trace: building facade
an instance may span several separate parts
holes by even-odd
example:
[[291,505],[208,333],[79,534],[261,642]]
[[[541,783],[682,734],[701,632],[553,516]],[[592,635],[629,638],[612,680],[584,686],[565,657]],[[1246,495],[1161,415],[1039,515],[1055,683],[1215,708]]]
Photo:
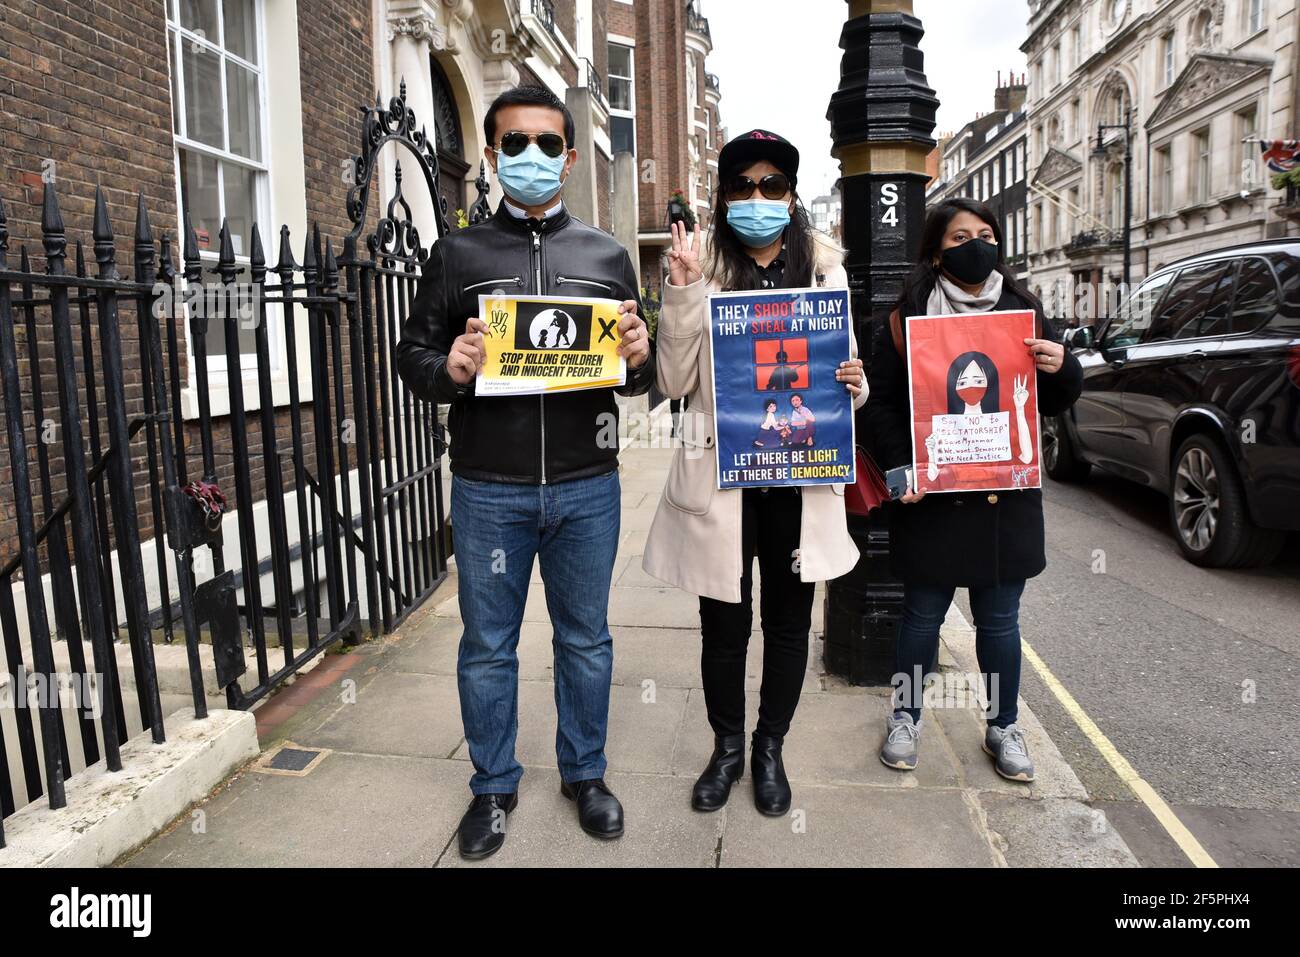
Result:
[[[412,104],[428,104],[421,114],[434,116],[445,198],[454,210],[471,203],[485,145],[481,121],[495,96],[521,83],[547,87],[567,103],[575,117],[580,162],[564,192],[571,211],[587,222],[615,233],[628,247],[648,286],[657,287],[668,240],[668,207],[674,196],[706,225],[720,134],[720,83],[705,67],[712,46],[708,22],[688,0],[432,0],[374,0],[374,18],[384,28],[375,32],[375,86],[387,97],[404,81]],[[622,173],[614,159],[620,153],[631,154]],[[490,182],[492,203],[500,199],[499,186]]]
[[1030,0],[1029,36],[1022,48],[1029,58],[1030,197],[1029,264],[1031,287],[1043,297],[1049,313],[1073,312],[1082,320],[1111,301],[1122,280],[1125,196],[1126,123],[1131,166],[1131,280],[1134,284],[1165,264],[1202,251],[1284,234],[1292,227],[1280,205],[1284,194],[1270,188],[1257,140],[1295,137],[1300,17],[1292,0]]
[[952,135],[941,137],[932,156],[932,179],[927,190],[927,206],[931,207],[945,199],[956,196],[968,197],[988,205],[996,217],[1003,234],[1004,255],[1010,268],[1021,280],[1027,276],[1027,158],[1028,154],[1026,113],[1024,107],[1027,92],[1024,78],[1012,77],[995,88],[993,110],[974,119]]

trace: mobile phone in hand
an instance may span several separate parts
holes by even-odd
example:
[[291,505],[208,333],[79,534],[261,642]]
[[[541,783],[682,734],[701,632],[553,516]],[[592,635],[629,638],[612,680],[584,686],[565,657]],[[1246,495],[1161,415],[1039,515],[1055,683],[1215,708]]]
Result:
[[912,487],[913,468],[909,466],[903,466],[890,470],[885,476],[885,481],[889,494],[890,500],[897,500],[907,494]]

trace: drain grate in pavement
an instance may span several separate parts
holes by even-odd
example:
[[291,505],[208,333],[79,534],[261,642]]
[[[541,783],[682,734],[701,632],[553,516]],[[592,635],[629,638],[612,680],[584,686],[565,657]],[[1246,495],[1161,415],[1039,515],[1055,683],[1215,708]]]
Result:
[[287,742],[277,749],[262,756],[256,764],[254,769],[263,773],[297,776],[305,776],[313,771],[330,752],[329,749],[312,749],[299,747],[291,742]]

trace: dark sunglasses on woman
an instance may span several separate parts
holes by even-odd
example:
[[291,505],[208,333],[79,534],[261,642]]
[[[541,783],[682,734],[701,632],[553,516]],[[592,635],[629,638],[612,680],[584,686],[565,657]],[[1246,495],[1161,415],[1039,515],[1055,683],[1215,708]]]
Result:
[[510,157],[518,156],[534,141],[545,155],[552,158],[560,157],[566,150],[566,142],[560,134],[549,132],[531,135],[520,131],[510,131],[502,136],[498,151]]
[[791,190],[790,178],[783,174],[777,173],[765,176],[757,183],[748,176],[737,176],[729,180],[724,186],[724,196],[729,201],[741,201],[751,199],[756,188],[769,200],[778,200],[787,196]]

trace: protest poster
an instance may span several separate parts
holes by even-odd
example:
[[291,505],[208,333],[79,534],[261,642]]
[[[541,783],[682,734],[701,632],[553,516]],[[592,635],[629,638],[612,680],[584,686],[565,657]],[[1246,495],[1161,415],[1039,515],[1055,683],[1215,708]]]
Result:
[[485,360],[476,380],[477,396],[525,395],[622,386],[626,381],[626,361],[616,352],[620,343],[618,301],[592,298],[512,297],[480,296],[478,313],[488,327],[483,333]]
[[852,397],[835,375],[840,364],[851,357],[849,290],[816,288],[759,292],[718,293],[708,296],[716,418],[716,451],[720,489],[853,483],[855,466]]
[[907,335],[915,489],[929,492],[990,491],[1041,487],[1041,452],[1035,363],[1023,340],[1035,336],[1034,312],[1028,311],[907,317]]

